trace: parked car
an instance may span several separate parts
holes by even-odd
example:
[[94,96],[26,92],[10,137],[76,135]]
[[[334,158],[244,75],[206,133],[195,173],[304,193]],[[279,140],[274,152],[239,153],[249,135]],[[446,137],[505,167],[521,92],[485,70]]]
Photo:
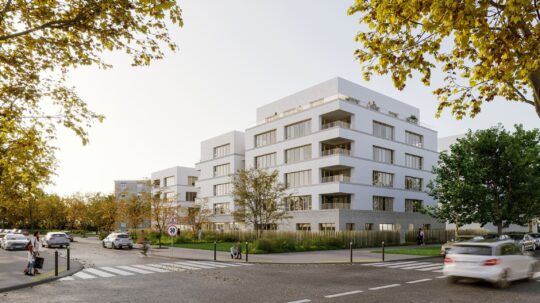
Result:
[[527,234],[519,234],[515,233],[517,234],[508,234],[509,237],[514,241],[517,246],[521,248],[522,251],[531,250],[536,250],[536,243],[535,239]]
[[529,234],[533,239],[534,237],[534,239],[536,243],[536,249],[540,249],[540,233],[531,233],[533,234]]
[[461,235],[456,237],[456,239],[453,239],[442,245],[440,253],[443,257],[446,256],[447,252],[452,248],[454,244],[466,241],[479,241],[485,239],[481,236],[467,235]]
[[102,244],[104,248],[118,249],[120,248],[127,247],[128,249],[132,249],[133,247],[133,242],[132,240],[127,233],[110,233],[106,238],[102,240]]
[[534,274],[534,268],[537,261],[532,257],[523,254],[513,241],[500,241],[486,240],[478,242],[465,242],[457,244],[450,250],[444,260],[443,274],[448,277],[449,282],[453,283],[457,282],[462,278],[469,278],[482,280],[490,282],[500,288],[504,288],[508,286],[511,281],[523,279],[532,279]]
[[2,238],[1,244],[0,244],[3,249],[8,250],[25,249],[26,245],[29,241],[24,235],[18,234],[7,234],[6,236]]
[[68,237],[65,233],[61,232],[48,232],[45,237],[43,242],[43,247],[55,247],[53,246],[60,247],[67,247],[71,244]]
[[498,241],[511,240],[511,238],[507,235],[506,234],[500,235],[491,233],[483,236],[485,240],[494,240]]
[[67,236],[70,241],[71,242],[75,241],[74,240],[74,237],[73,236],[70,232],[64,231],[62,232],[67,235]]

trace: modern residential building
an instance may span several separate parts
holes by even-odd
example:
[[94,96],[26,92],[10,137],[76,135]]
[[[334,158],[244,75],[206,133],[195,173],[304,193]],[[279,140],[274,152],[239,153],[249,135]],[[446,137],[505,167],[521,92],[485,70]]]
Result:
[[425,192],[426,184],[432,179],[431,168],[437,161],[437,132],[418,122],[420,116],[419,109],[340,78],[335,78],[264,106],[257,109],[257,125],[247,129],[245,135],[239,132],[229,133],[203,142],[201,146],[201,161],[196,165],[201,174],[199,184],[202,198],[206,199],[216,215],[214,219],[226,229],[234,224],[231,216],[224,216],[233,208],[229,185],[230,177],[237,169],[254,167],[279,170],[280,181],[285,183],[294,197],[287,203],[292,218],[281,223],[277,228],[283,230],[306,230],[317,231],[340,230],[414,230],[420,227],[431,228],[441,228],[445,226],[418,212],[419,205],[435,203]]
[[201,202],[212,211],[214,215],[212,219],[214,229],[220,230],[241,228],[234,221],[230,212],[234,210],[233,198],[231,194],[232,188],[232,178],[237,171],[245,168],[245,147],[244,132],[232,131],[210,139],[206,140],[201,143],[201,155],[200,162],[196,164],[196,168],[200,173],[197,185],[200,189]]
[[[145,193],[151,194],[151,188],[149,184],[149,180],[115,180],[114,193],[117,200],[128,199],[132,197],[141,197]],[[138,228],[146,228],[150,227],[150,213],[148,216]],[[119,222],[118,228],[123,230],[127,228],[127,222]]]

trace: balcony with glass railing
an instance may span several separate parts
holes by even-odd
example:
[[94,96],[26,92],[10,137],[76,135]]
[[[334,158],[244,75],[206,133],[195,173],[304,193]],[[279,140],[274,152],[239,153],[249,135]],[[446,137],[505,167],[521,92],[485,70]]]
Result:
[[342,128],[352,129],[351,123],[353,114],[342,110],[338,110],[330,112],[321,115],[321,130],[337,127]]
[[342,138],[336,138],[321,142],[321,156],[343,155],[350,156],[352,153],[351,147],[352,141]]
[[338,193],[336,194],[326,194],[321,196],[321,209],[351,209],[351,205],[352,195],[350,194],[346,194]]
[[321,182],[323,183],[338,182],[350,182],[351,180],[351,169],[349,168],[332,168],[328,169],[322,169],[321,172]]

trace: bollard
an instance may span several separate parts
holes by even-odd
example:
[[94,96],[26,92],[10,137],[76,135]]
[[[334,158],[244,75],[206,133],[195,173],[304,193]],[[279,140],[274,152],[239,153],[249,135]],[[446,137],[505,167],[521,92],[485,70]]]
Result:
[[214,261],[218,260],[217,259],[217,251],[216,253],[217,249],[217,241],[214,241]]
[[58,250],[55,250],[55,276],[58,276]]
[[382,260],[384,263],[385,259],[385,244],[383,240],[382,242]]
[[246,240],[246,263],[248,262],[249,252],[249,244]]
[[350,245],[350,263],[353,264],[353,243],[351,240]]
[[68,245],[67,250],[67,269],[69,272],[70,268],[70,248]]

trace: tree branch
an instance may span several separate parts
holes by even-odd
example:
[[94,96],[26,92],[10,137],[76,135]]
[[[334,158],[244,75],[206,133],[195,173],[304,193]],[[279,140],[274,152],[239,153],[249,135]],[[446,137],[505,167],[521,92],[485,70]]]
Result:
[[522,92],[517,89],[512,83],[508,82],[507,81],[507,85],[513,89],[515,93],[519,95],[523,102],[524,102],[531,105],[535,106],[535,105],[534,101],[528,99],[524,96]]
[[540,23],[540,9],[539,11],[537,0],[534,0],[534,8],[536,12],[537,18],[539,21]]

